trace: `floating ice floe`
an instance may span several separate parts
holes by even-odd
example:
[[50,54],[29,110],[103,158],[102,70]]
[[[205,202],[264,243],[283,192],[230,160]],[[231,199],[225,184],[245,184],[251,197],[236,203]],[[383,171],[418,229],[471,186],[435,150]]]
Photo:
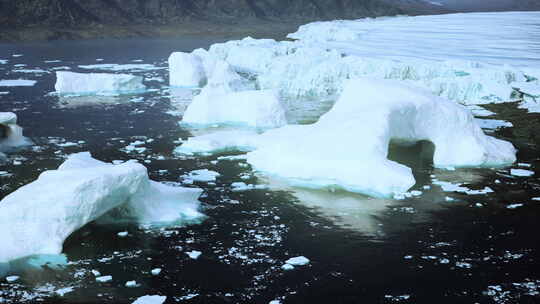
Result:
[[147,295],[139,298],[131,304],[162,304],[166,301],[167,297],[166,296],[152,295]]
[[198,210],[199,204],[197,200],[202,191],[197,189],[170,186],[149,180],[146,168],[142,165],[132,161],[117,165],[109,164],[93,159],[88,152],[72,154],[58,169],[43,172],[37,180],[18,189],[0,201],[0,239],[3,245],[0,254],[0,263],[16,259],[39,254],[60,255],[64,240],[72,233],[86,224],[98,218],[110,210],[122,206],[129,215],[135,217],[144,223],[181,220],[185,223],[199,219],[203,216]]
[[0,80],[0,87],[7,87],[26,86],[33,86],[35,85],[37,81],[33,80],[17,79],[15,80]]
[[112,281],[112,276],[108,275],[106,276],[102,276],[96,277],[96,281],[102,283],[104,283]]
[[[94,70],[117,71],[144,71],[155,70],[164,69],[161,67],[157,67],[151,64],[97,64],[93,65],[80,65],[77,67],[84,69]],[[96,59],[98,61],[102,61],[97,59]]]
[[13,148],[28,145],[32,142],[23,136],[23,129],[17,125],[17,117],[15,113],[9,112],[0,112],[0,152],[4,152]]
[[398,81],[369,79],[349,80],[342,94],[332,109],[312,125],[291,125],[267,131],[261,135],[254,133],[229,134],[225,139],[223,133],[207,135],[203,138],[191,138],[182,146],[177,149],[177,153],[187,150],[191,153],[202,153],[205,148],[222,151],[240,146],[254,151],[247,153],[247,160],[256,170],[285,179],[294,185],[315,188],[333,187],[375,196],[389,196],[405,192],[416,183],[410,168],[387,159],[388,147],[391,140],[402,142],[431,141],[435,146],[433,161],[435,166],[440,168],[474,166],[497,166],[510,164],[515,161],[515,149],[512,144],[485,135],[468,110],[462,106],[412,85]]
[[526,177],[532,176],[536,173],[534,171],[522,169],[511,169],[510,172],[511,175],[515,176]]
[[302,266],[306,265],[310,263],[310,260],[307,258],[303,256],[298,256],[300,257],[294,257],[287,260],[286,263],[294,266]]
[[221,175],[217,172],[206,169],[202,169],[200,170],[194,170],[183,176],[184,183],[190,184],[194,182],[215,182],[217,177]]
[[50,72],[42,69],[16,69],[11,72],[21,73],[38,74],[43,74],[48,73]]
[[202,254],[202,252],[194,250],[190,252],[186,252],[186,256],[187,254],[191,259],[195,259],[195,260],[199,258]]
[[56,93],[63,94],[102,94],[115,95],[140,92],[145,90],[147,88],[142,84],[143,79],[141,76],[137,76],[126,74],[89,73],[78,73],[63,71],[57,71],[56,74],[57,80],[55,86]]

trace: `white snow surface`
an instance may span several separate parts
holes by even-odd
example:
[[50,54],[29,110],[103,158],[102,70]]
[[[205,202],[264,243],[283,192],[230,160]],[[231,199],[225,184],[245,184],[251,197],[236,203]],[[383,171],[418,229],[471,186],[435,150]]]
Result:
[[501,12],[497,13],[474,13],[408,17],[390,17],[344,21],[315,22],[300,27],[298,31],[288,36],[298,40],[277,42],[270,39],[246,39],[211,45],[208,51],[199,49],[191,53],[201,58],[206,73],[212,73],[213,63],[222,60],[230,64],[235,71],[250,75],[258,88],[278,90],[281,95],[291,97],[321,97],[340,93],[345,80],[364,76],[408,81],[428,89],[433,93],[457,102],[472,104],[512,100],[513,84],[520,84],[540,78],[540,29],[536,22],[540,17],[540,12]]
[[71,155],[58,169],[43,172],[37,180],[18,189],[0,201],[0,239],[3,245],[0,254],[0,263],[37,254],[60,254],[64,240],[73,232],[114,208],[124,206],[143,223],[178,220],[192,221],[203,216],[198,210],[199,203],[197,199],[202,190],[169,186],[149,180],[146,168],[142,165],[132,161],[117,165],[105,163],[92,158],[87,151]]
[[56,79],[55,90],[61,94],[108,94],[115,95],[138,92],[145,90],[147,88],[142,84],[143,79],[141,76],[137,76],[126,74],[89,73],[78,73],[63,71],[57,71],[56,73],[57,81]]
[[514,163],[516,151],[512,144],[485,135],[468,110],[464,107],[413,85],[397,81],[364,78],[348,81],[342,94],[332,109],[312,125],[292,125],[270,130],[260,135],[253,133],[216,133],[190,139],[176,150],[177,154],[183,151],[194,153],[221,151],[237,147],[253,151],[247,154],[247,160],[256,170],[288,180],[294,185],[315,188],[335,187],[370,195],[387,197],[407,191],[416,182],[410,168],[387,159],[388,147],[391,140],[403,142],[430,141],[435,145],[434,166],[439,167],[497,166]]

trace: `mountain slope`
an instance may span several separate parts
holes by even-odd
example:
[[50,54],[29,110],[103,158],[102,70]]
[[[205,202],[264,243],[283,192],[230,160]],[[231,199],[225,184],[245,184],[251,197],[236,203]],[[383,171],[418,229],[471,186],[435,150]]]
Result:
[[392,15],[403,12],[394,6],[379,0],[16,0],[0,0],[0,24],[4,27],[26,27],[35,25],[56,26],[82,26],[90,24],[122,25],[135,24],[167,24],[183,22],[193,20],[201,20],[221,22],[242,21],[237,18],[269,19],[286,20],[352,18],[369,16]]

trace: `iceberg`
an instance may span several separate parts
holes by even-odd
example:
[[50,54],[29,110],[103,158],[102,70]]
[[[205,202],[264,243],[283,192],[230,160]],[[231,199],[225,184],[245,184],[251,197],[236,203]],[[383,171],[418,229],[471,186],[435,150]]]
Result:
[[259,91],[255,90],[236,92],[225,94],[215,93],[210,89],[202,89],[201,94],[196,96],[186,110],[183,117],[182,122],[190,124],[241,124],[258,128],[273,128],[282,126],[287,123],[285,115],[285,111],[274,91],[268,90]]
[[247,160],[255,170],[284,179],[296,186],[312,188],[337,188],[378,197],[388,197],[405,192],[416,183],[411,168],[387,159],[390,140],[404,144],[420,141],[430,141],[435,147],[433,159],[434,165],[441,168],[452,167],[501,166],[514,163],[516,150],[511,143],[485,135],[475,119],[465,107],[443,98],[434,95],[428,91],[400,81],[363,78],[347,81],[343,92],[333,108],[312,125],[290,125],[268,131],[260,135],[253,133],[236,136],[232,134],[220,141],[224,134],[207,135],[190,139],[175,152],[188,151],[192,153],[203,153],[204,148],[221,151],[234,147],[241,147],[252,152],[247,153]]
[[169,186],[149,180],[146,168],[141,164],[131,161],[118,165],[108,164],[92,158],[88,151],[71,155],[58,169],[43,172],[37,180],[18,189],[0,201],[0,239],[3,244],[0,253],[0,263],[39,254],[46,255],[56,255],[61,253],[64,240],[72,233],[88,223],[97,219],[112,209],[123,206],[134,213],[141,222],[166,221],[176,220],[191,221],[202,218],[202,214],[198,210],[199,203],[197,199],[202,190]]
[[55,89],[58,94],[81,94],[85,95],[98,94],[104,94],[117,95],[129,93],[134,93],[142,91],[146,89],[145,85],[142,84],[143,79],[141,76],[137,76],[126,74],[89,73],[78,73],[63,71],[57,71],[56,73],[57,81],[56,79]]
[[17,125],[17,117],[15,113],[9,112],[0,112],[0,152],[4,152],[13,148],[28,145],[32,142],[23,136],[23,129]]
[[187,87],[201,87],[206,81],[206,73],[201,59],[198,55],[181,52],[173,52],[168,59],[169,67],[169,76],[170,86]]

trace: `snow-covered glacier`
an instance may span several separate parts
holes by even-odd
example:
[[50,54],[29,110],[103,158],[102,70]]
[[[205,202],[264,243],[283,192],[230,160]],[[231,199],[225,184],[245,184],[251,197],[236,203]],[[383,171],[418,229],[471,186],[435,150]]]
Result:
[[498,166],[514,163],[516,150],[511,143],[485,135],[469,111],[459,104],[437,96],[426,90],[401,81],[362,78],[347,81],[343,92],[333,108],[312,125],[290,125],[268,131],[259,136],[256,132],[238,131],[225,131],[191,138],[175,151],[188,154],[225,151],[236,148],[240,150],[252,150],[247,155],[247,161],[258,171],[285,179],[294,185],[315,188],[333,187],[375,196],[387,197],[405,192],[416,183],[411,168],[387,159],[388,149],[391,140],[405,143],[424,140],[432,142],[435,146],[433,161],[436,167]]
[[37,180],[18,189],[0,201],[0,238],[2,245],[0,252],[0,263],[34,255],[55,255],[61,253],[64,240],[73,232],[111,210],[118,207],[123,207],[126,215],[137,217],[140,222],[147,223],[180,220],[186,223],[199,219],[203,216],[198,210],[199,206],[198,198],[202,191],[198,189],[168,186],[149,180],[147,170],[143,165],[132,161],[117,165],[105,163],[92,158],[87,151],[71,155],[58,169],[43,172]]
[[[513,87],[538,85],[540,74],[540,26],[537,21],[540,17],[540,12],[510,12],[506,13],[477,13],[408,17],[390,17],[344,21],[315,22],[300,27],[298,31],[289,35],[294,41],[276,41],[269,39],[246,39],[211,45],[208,51],[200,49],[191,54],[200,57],[201,64],[196,65],[208,72],[215,60],[224,60],[238,72],[255,82],[256,87],[262,89],[277,89],[284,97],[317,97],[339,94],[343,88],[344,80],[366,76],[379,78],[403,80],[428,89],[435,94],[462,103],[473,104],[512,100]],[[171,66],[171,74],[183,72],[175,66]]]
[[125,74],[91,73],[79,73],[63,71],[57,71],[55,89],[58,94],[80,94],[84,95],[95,94],[99,94],[116,95],[140,92],[146,89],[145,85],[142,82],[144,77]]

